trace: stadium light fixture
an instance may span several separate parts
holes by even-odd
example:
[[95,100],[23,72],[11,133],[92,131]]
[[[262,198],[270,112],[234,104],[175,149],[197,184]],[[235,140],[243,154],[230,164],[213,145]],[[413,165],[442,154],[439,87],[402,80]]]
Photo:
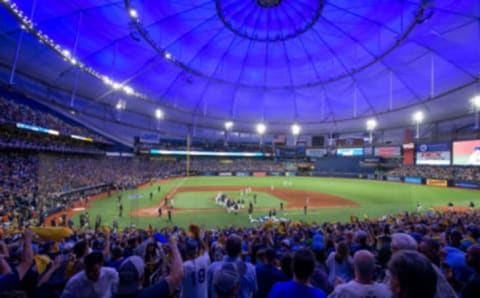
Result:
[[297,136],[299,135],[301,130],[301,126],[295,123],[293,125],[292,123],[291,130],[293,135]]
[[[58,43],[52,38],[37,28],[31,19],[27,15],[27,14],[18,7],[16,3],[10,0],[0,0],[13,16],[18,19],[19,24],[22,30],[26,30],[41,43],[46,45],[54,52],[65,60],[73,65],[82,71],[95,78],[102,81],[106,84],[113,87],[118,86],[116,89],[122,88],[122,84],[118,82],[115,82],[95,69],[75,59],[70,51]],[[134,9],[130,9],[128,12],[133,19],[138,22],[138,14]],[[145,95],[134,91],[131,95],[145,99]]]
[[367,119],[366,126],[368,131],[372,131],[376,128],[377,124],[377,121],[374,119],[369,119],[368,121]]
[[123,88],[124,92],[128,95],[132,95],[134,92],[132,88],[133,87],[128,86],[124,86]]
[[70,51],[65,49],[65,50],[62,51],[63,56],[67,58],[70,58],[71,56],[71,55]]
[[418,111],[413,114],[413,121],[417,124],[421,123],[424,119],[424,113],[422,111]]
[[156,119],[162,119],[164,115],[163,111],[159,108],[158,107],[155,111],[155,115]]
[[366,126],[369,133],[369,143],[372,144],[373,140],[373,132],[377,125],[377,121],[374,119],[368,119],[366,123]]
[[423,122],[424,118],[424,114],[422,111],[418,111],[414,113],[412,118],[416,125],[416,134],[415,138],[418,139],[420,138],[420,124]]
[[136,10],[135,9],[131,9],[129,10],[129,14],[132,18],[136,18],[134,19],[138,18],[138,14]]
[[103,81],[106,85],[110,85],[114,83],[113,82],[109,77],[105,76],[104,76],[102,80],[103,80]]
[[480,95],[475,95],[477,96],[472,97],[471,101],[473,105],[477,110],[480,109]]
[[258,134],[263,135],[266,131],[266,125],[263,123],[259,123],[258,125],[257,123],[256,129]]
[[126,101],[122,99],[119,99],[116,105],[115,106],[115,107],[118,111],[123,110],[125,110],[126,106]]
[[225,124],[225,129],[228,130],[232,129],[232,128],[234,124],[232,121],[226,121]]
[[474,129],[477,130],[479,129],[480,123],[479,125],[480,119],[479,115],[480,109],[480,94],[478,95],[474,95],[476,96],[472,97],[471,101],[475,115],[475,124]]

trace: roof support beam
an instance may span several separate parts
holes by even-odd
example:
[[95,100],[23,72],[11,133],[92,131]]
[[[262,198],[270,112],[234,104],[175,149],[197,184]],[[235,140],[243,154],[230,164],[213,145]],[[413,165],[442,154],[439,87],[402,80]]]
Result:
[[[9,86],[14,84],[14,78],[17,64],[21,47],[23,41],[23,37],[25,32],[25,30],[20,30],[19,32],[19,36],[18,38],[14,56],[10,74],[9,82]],[[33,0],[29,19],[33,21],[34,12],[35,14],[37,0]]]
[[[80,28],[83,14],[81,11],[78,16],[77,22],[77,26],[74,41],[72,57],[76,57],[76,54],[80,32]],[[75,68],[75,76],[74,80],[73,85],[70,102],[70,107],[74,107],[76,93],[78,86],[79,68]]]

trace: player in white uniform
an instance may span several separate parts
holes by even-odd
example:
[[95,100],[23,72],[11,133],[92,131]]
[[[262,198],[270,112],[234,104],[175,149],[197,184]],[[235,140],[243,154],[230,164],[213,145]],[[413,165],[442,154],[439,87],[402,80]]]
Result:
[[181,286],[181,298],[208,298],[208,291],[207,274],[210,263],[210,258],[208,253],[208,249],[204,248],[204,254],[198,257],[198,252],[201,245],[197,240],[189,238],[186,242],[186,246],[185,251],[187,260],[183,263],[184,269],[184,275]]

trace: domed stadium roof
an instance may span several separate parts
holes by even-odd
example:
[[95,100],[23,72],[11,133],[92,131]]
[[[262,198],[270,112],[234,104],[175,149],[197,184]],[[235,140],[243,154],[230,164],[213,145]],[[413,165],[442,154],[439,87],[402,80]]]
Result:
[[85,119],[107,119],[126,122],[148,129],[155,126],[155,110],[159,107],[165,114],[165,122],[186,127],[190,125],[221,130],[225,121],[232,120],[238,131],[254,132],[254,123],[265,122],[271,132],[289,133],[291,123],[299,123],[305,133],[340,131],[362,131],[368,118],[376,118],[380,126],[385,128],[411,125],[411,114],[418,109],[424,111],[428,122],[465,116],[471,111],[470,98],[480,90],[478,80],[480,72],[480,4],[475,0],[438,1],[422,0],[370,0],[358,1],[336,0],[141,0],[29,1],[1,0],[0,55],[2,81],[19,83],[21,76],[42,83],[43,89],[26,83],[22,88],[44,90],[48,98],[50,92],[62,92],[59,101],[85,113]]

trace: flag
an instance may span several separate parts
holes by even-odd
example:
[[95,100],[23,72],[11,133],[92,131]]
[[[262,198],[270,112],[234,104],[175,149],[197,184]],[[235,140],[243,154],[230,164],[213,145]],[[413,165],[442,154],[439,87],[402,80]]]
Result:
[[284,135],[274,135],[273,142],[275,144],[286,144],[286,136]]

